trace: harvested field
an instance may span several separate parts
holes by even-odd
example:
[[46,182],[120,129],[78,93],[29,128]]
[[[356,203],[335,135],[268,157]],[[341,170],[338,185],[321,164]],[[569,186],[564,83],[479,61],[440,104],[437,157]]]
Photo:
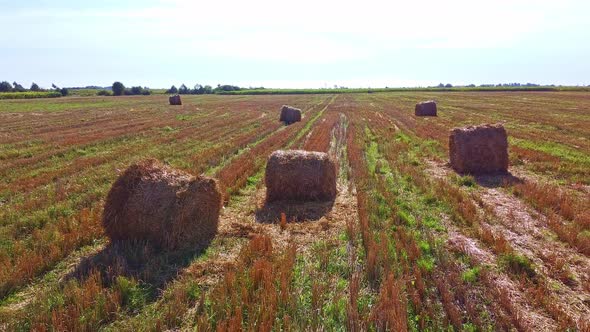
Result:
[[[140,330],[311,330],[448,330],[589,331],[590,305],[590,94],[583,92],[394,92],[363,94],[246,96],[183,95],[182,107],[168,105],[168,96],[94,97],[0,101],[0,331],[57,330],[135,331]],[[101,221],[110,188],[131,164],[153,157],[182,172],[172,176],[156,198],[154,188],[137,197],[141,212],[155,200],[178,212],[177,189],[202,174],[218,179],[224,205],[220,212],[217,234],[205,249],[195,243],[170,253],[146,246],[110,242]],[[269,206],[264,178],[266,162],[273,151],[292,149],[327,152],[336,167],[336,198],[327,202],[278,202]],[[449,161],[449,133],[453,128],[500,122],[508,133],[508,174],[458,174]],[[302,120],[286,126],[277,121],[277,109],[289,104],[302,110]],[[437,100],[438,117],[415,116],[416,100]],[[295,178],[272,189],[285,194]]]

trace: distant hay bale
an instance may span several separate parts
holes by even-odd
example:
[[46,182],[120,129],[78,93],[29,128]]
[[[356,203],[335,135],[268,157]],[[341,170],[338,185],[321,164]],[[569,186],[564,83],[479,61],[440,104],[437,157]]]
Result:
[[145,241],[159,248],[167,250],[204,247],[213,239],[217,231],[220,210],[222,205],[222,196],[216,180],[202,176],[196,177],[165,165],[154,159],[150,159],[130,166],[114,183],[107,197],[102,221],[107,235],[112,241]]
[[287,105],[283,105],[281,109],[280,121],[287,123],[285,124],[290,124],[292,123],[301,121],[301,110]]
[[503,173],[507,172],[509,162],[508,155],[508,146],[507,133],[501,124],[494,125],[486,124],[479,126],[472,126],[461,128],[456,128],[452,130],[449,138],[449,150],[451,167],[460,173],[481,174],[492,173]]
[[299,150],[280,150],[272,153],[268,159],[265,174],[265,182],[267,189],[266,196],[267,202],[286,200],[301,201],[327,201],[334,200],[336,196],[336,167],[334,162],[326,153],[318,152],[311,152]]
[[431,100],[432,101],[427,101],[421,102],[416,104],[415,109],[415,115],[418,116],[437,116],[437,107],[436,102]]
[[181,99],[180,95],[174,95],[169,97],[169,101],[170,105],[182,105]]

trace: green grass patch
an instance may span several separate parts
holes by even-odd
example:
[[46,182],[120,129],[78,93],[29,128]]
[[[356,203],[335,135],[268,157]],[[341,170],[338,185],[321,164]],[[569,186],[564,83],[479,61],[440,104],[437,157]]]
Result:
[[468,269],[461,274],[461,277],[464,282],[469,283],[475,283],[479,279],[480,269],[479,267],[474,267]]
[[477,185],[476,181],[474,177],[470,175],[466,175],[464,176],[458,176],[456,179],[457,184],[461,186],[470,187],[474,187]]
[[526,257],[520,254],[513,253],[509,253],[500,256],[500,265],[507,271],[517,275],[524,275],[531,279],[535,278],[537,275],[533,263]]
[[582,164],[586,165],[590,165],[590,155],[587,154],[568,146],[559,143],[548,141],[532,141],[524,139],[514,138],[510,137],[510,143],[519,147],[531,150],[542,152],[562,159],[569,162]]
[[120,292],[122,299],[122,305],[126,307],[130,311],[134,312],[138,311],[146,305],[154,295],[153,287],[145,284],[141,284],[137,281],[123,276],[117,276],[114,287],[116,289]]
[[0,93],[0,100],[5,99],[27,99],[48,98],[55,98],[62,97],[62,94],[59,92],[9,92],[5,93]]
[[[351,273],[348,263],[348,255],[345,241],[331,241],[327,242],[322,240],[312,244],[311,255],[298,255],[293,270],[293,289],[300,290],[297,299],[296,312],[282,312],[292,317],[298,326],[303,329],[307,329],[312,325],[315,317],[315,323],[330,331],[342,330],[346,323],[346,311],[348,283]],[[312,300],[314,296],[313,291],[314,286],[325,291],[315,295],[315,308]],[[359,301],[359,306],[368,303],[365,301]],[[362,311],[368,308],[361,308]]]

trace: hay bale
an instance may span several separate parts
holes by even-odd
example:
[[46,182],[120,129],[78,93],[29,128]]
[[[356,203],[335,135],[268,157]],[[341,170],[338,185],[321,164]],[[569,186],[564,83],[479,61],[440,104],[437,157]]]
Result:
[[196,177],[164,165],[153,158],[130,166],[114,183],[107,197],[102,221],[106,233],[112,241],[145,241],[159,248],[167,250],[201,247],[206,246],[213,238],[217,231],[220,210],[222,205],[222,196],[216,180],[202,176]]
[[326,153],[318,152],[311,152],[299,150],[280,150],[272,153],[268,159],[265,174],[265,183],[267,188],[266,195],[267,202],[284,200],[305,201],[327,201],[334,200],[336,196],[336,167],[334,162]]
[[287,123],[285,124],[290,124],[292,123],[301,121],[301,110],[287,105],[283,105],[281,109],[280,121]]
[[181,99],[180,95],[174,95],[169,97],[169,101],[170,105],[182,105]]
[[437,107],[436,102],[431,100],[432,101],[427,101],[421,102],[416,104],[415,109],[415,115],[418,116],[437,116]]
[[451,167],[460,173],[483,174],[490,173],[506,173],[508,168],[509,161],[508,156],[508,146],[507,133],[501,124],[494,125],[486,124],[479,126],[472,126],[461,128],[456,128],[452,130],[449,138],[449,150]]

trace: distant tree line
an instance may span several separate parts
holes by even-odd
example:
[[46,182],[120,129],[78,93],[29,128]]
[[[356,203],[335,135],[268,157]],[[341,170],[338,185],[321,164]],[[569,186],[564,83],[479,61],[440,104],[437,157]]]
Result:
[[241,89],[240,87],[232,85],[224,85],[218,84],[216,88],[213,88],[209,85],[195,84],[193,88],[188,88],[184,83],[178,88],[174,85],[165,92],[171,94],[192,94],[196,95],[205,94],[212,94],[220,92],[235,91],[240,91]]
[[[195,95],[208,94],[236,91],[243,90],[239,86],[229,85],[223,85],[219,84],[214,88],[209,85],[194,84],[193,88],[189,88],[186,84],[182,83],[178,89],[174,84],[165,92],[168,94],[191,94]],[[96,94],[100,96],[108,96],[115,95],[113,96],[132,95],[149,95],[153,93],[148,87],[134,86],[127,89],[124,84],[116,80],[112,85],[110,89],[106,88],[101,88]]]
[[453,85],[449,83],[445,84],[441,83],[436,87],[441,88],[452,88],[453,86]]
[[496,84],[482,84],[478,86],[483,87],[537,87],[541,86],[539,84],[529,83],[522,84],[520,83],[500,83]]
[[[135,95],[151,95],[152,91],[148,87],[134,86],[127,88],[121,81],[115,81],[111,87],[89,86],[82,88],[71,88],[74,89],[92,89],[99,90],[95,93],[99,96],[112,96]],[[193,94],[197,95],[202,94],[210,94],[237,91],[243,90],[239,86],[229,85],[223,85],[219,84],[214,88],[208,85],[195,84],[193,88],[188,88],[185,84],[181,84],[179,88],[173,85],[173,86],[165,92],[171,94]],[[49,91],[57,91],[64,95],[68,95],[69,92],[68,88],[60,88],[53,84],[51,90],[45,90],[39,87],[36,83],[32,83],[31,88],[27,90],[21,85],[16,82],[12,84],[5,81],[0,83],[0,92],[4,92]]]
[[28,89],[24,88],[20,83],[14,82],[11,84],[7,81],[2,81],[0,84],[0,92],[41,92],[54,91],[61,92],[62,96],[66,96],[69,94],[69,90],[66,88],[60,88],[53,84],[52,85],[52,89],[42,89],[39,85],[34,82],[30,85],[32,86]]
[[117,81],[112,84],[111,91],[104,89],[98,91],[96,95],[103,96],[108,96],[112,95],[116,96],[129,95],[150,95],[152,94],[151,90],[147,87],[135,86],[129,87],[131,88],[126,88],[123,83]]
[[[524,84],[518,83],[499,83],[497,84],[481,84],[478,86],[483,88],[498,87],[540,87],[540,85],[539,84],[529,83]],[[453,88],[453,85],[449,83],[445,84],[441,83],[436,86],[431,86],[428,88]],[[470,85],[458,86],[454,86],[457,87],[469,87],[471,88],[478,87],[474,84],[468,84]],[[554,86],[556,85],[552,85],[550,86]]]

